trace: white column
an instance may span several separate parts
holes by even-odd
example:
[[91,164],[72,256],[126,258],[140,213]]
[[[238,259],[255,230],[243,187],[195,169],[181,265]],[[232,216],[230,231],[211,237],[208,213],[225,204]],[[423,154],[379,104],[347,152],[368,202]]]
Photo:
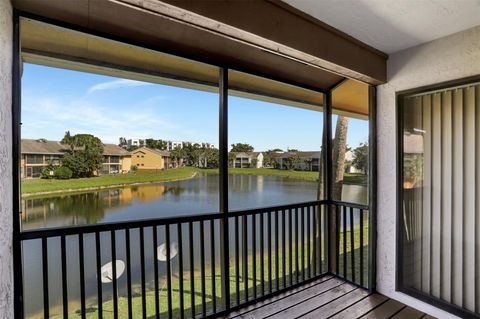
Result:
[[12,244],[12,144],[11,124],[12,60],[12,7],[9,0],[0,0],[0,313],[2,318],[13,318],[13,267]]

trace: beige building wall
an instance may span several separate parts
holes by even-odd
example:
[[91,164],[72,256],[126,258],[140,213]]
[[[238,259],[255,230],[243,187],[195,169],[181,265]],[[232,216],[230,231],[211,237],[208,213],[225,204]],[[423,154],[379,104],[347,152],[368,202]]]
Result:
[[396,115],[396,92],[400,91],[480,74],[480,26],[390,55],[388,62],[388,83],[378,87],[377,100],[377,150],[378,162],[377,226],[378,230],[377,245],[377,288],[380,293],[439,318],[457,318],[437,308],[400,292],[396,291],[395,286],[396,273],[395,269],[397,244],[396,239],[396,211],[397,207],[396,178],[396,154],[397,150],[396,133],[397,120]]
[[132,159],[130,155],[126,156],[121,157],[121,171],[124,172],[130,172],[132,165]]
[[155,151],[151,150],[147,148],[141,148],[132,152],[131,162],[133,166],[135,166],[139,169],[148,169],[152,170],[159,169],[165,169],[165,157],[161,154]]

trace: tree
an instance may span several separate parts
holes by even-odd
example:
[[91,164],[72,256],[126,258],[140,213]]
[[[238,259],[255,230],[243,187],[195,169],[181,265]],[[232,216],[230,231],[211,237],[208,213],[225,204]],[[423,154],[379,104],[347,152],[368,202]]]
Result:
[[332,165],[333,163],[332,172],[333,181],[332,194],[332,198],[336,200],[341,200],[341,197],[343,186],[344,171],[346,147],[346,142],[349,119],[342,116],[338,116],[337,121],[335,135],[333,142],[332,154],[333,158]]
[[352,165],[356,168],[360,170],[363,174],[366,174],[368,170],[368,143],[360,143],[360,146],[354,149],[353,152],[353,158]]
[[285,159],[284,158],[284,162],[287,167],[287,169],[291,170],[295,169],[300,162],[300,157],[296,154],[292,154],[292,155]]
[[167,142],[162,140],[161,139],[157,140],[150,138],[149,138],[145,140],[145,146],[152,149],[166,150],[167,148]]
[[248,144],[244,143],[238,143],[230,145],[232,146],[231,152],[252,152],[254,151],[254,147]]
[[[333,200],[341,200],[341,197],[343,185],[343,180],[345,165],[346,140],[349,121],[347,120],[349,119],[338,115],[335,133],[335,137],[332,144],[332,167],[324,167],[323,160],[325,156],[324,147],[322,147],[319,165],[318,199],[323,199],[326,197],[324,193],[324,178],[323,174],[324,170],[332,170],[333,183],[331,192]],[[335,208],[331,206],[330,211],[331,215],[337,217],[329,219],[328,226],[331,232],[331,236],[336,239],[339,234],[341,221],[340,214],[335,214]],[[329,243],[330,256],[334,255],[339,253],[337,244],[334,240]],[[338,265],[335,260],[335,258],[333,258],[332,266],[335,270]],[[326,135],[323,133],[323,145],[326,145],[327,139]]]
[[175,167],[179,167],[181,165],[185,154],[183,149],[179,146],[176,146],[170,153],[170,157],[174,160],[175,166]]
[[167,150],[167,146],[168,146],[166,141],[159,139],[161,140],[157,140],[157,149],[162,150]]
[[304,162],[306,166],[306,170],[311,171],[312,169],[312,165],[313,159],[311,158],[306,158],[305,157]]
[[61,141],[62,144],[69,146],[71,152],[73,153],[74,149],[75,149],[76,143],[74,136],[71,135],[69,131],[68,130],[65,134],[64,138]]
[[250,168],[257,168],[257,166],[258,160],[255,158],[254,157],[251,161],[250,166]]
[[263,152],[264,159],[263,160],[263,165],[266,167],[276,167],[277,165],[277,163],[274,158],[273,154],[277,153],[282,152],[282,150],[278,148],[274,149],[268,150],[265,152]]
[[293,149],[287,148],[287,152],[298,152],[298,149]]
[[119,140],[119,146],[123,148],[127,148],[128,146],[128,145],[127,141],[125,137],[120,137]]
[[206,147],[202,149],[203,153],[202,153],[200,162],[202,163],[201,167],[208,168],[218,168],[219,166],[219,150],[215,148]]
[[236,152],[229,152],[228,155],[228,159],[230,167],[234,167],[235,166],[235,162],[237,154]]
[[81,177],[92,177],[96,171],[101,168],[103,160],[103,145],[100,139],[90,134],[78,134],[73,136],[67,131],[61,142],[62,143],[69,146],[70,148],[67,154],[61,159],[62,166],[68,167],[72,172],[72,176],[76,178]]
[[145,140],[145,146],[152,149],[157,149],[157,141],[151,138],[149,138]]

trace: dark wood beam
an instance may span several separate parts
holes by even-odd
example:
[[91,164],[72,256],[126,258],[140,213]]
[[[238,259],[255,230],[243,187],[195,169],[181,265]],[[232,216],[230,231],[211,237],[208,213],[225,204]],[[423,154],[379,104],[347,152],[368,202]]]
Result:
[[106,1],[84,0],[73,1],[53,0],[48,1],[36,0],[13,0],[14,6],[19,10],[50,19],[102,36],[107,35],[111,38],[177,55],[282,81],[312,89],[323,91],[343,78],[347,77],[373,84],[379,84],[385,81],[386,56],[347,36],[277,1],[181,1],[167,0],[168,3],[155,0],[110,0]]

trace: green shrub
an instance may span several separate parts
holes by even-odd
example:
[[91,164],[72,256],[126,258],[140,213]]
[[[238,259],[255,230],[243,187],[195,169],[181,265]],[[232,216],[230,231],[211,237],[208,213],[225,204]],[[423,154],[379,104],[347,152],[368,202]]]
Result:
[[56,168],[55,173],[55,178],[60,179],[69,179],[72,177],[73,173],[71,169],[67,167],[63,166],[59,166],[61,167]]
[[44,179],[51,179],[55,177],[54,171],[55,173],[55,168],[49,167],[45,167],[47,168],[42,169],[41,174],[41,178]]

